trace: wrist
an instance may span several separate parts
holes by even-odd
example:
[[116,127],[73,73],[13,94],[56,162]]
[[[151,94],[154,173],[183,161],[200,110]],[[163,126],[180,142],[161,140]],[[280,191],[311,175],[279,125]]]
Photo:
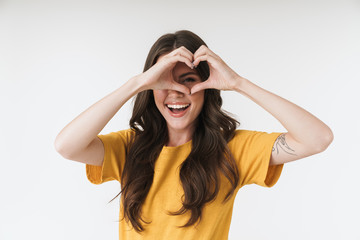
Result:
[[144,83],[139,76],[133,76],[135,77],[131,77],[122,87],[123,87],[126,89],[127,93],[131,94],[133,96],[143,91],[147,90],[145,86],[144,87]]
[[131,85],[132,89],[134,89],[136,92],[136,94],[143,91],[151,89],[146,85],[146,81],[141,77],[143,75],[141,74],[140,74],[133,77],[128,81],[129,85]]
[[246,92],[246,88],[250,83],[251,82],[247,79],[240,76],[239,76],[236,81],[237,84],[235,85],[234,90],[242,94],[244,94]]

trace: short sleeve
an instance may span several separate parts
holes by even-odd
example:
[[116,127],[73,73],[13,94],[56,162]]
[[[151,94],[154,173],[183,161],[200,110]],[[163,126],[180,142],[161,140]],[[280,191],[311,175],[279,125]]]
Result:
[[113,132],[103,135],[98,135],[104,146],[105,153],[104,154],[104,158],[102,166],[97,166],[86,164],[86,174],[89,181],[94,184],[100,184],[107,181],[116,180],[120,182],[123,169],[125,163],[128,146],[131,139],[132,130],[121,130],[123,131]]
[[256,131],[242,130],[237,130],[235,136],[229,143],[229,148],[234,158],[239,170],[240,178],[240,187],[249,184],[256,184],[265,187],[271,187],[276,184],[281,174],[284,164],[269,166],[272,151],[274,143],[277,138],[281,133],[269,133]]

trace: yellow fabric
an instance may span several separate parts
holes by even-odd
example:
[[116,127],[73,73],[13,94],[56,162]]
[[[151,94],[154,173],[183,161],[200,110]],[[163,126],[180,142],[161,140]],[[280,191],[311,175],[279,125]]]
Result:
[[[209,240],[227,240],[231,221],[234,200],[237,192],[244,185],[254,183],[266,187],[272,187],[280,177],[283,165],[269,166],[269,162],[273,144],[280,133],[271,133],[243,130],[237,130],[235,136],[228,144],[237,164],[240,175],[240,183],[234,195],[225,204],[221,203],[229,189],[230,184],[225,176],[220,176],[221,181],[219,194],[215,200],[204,207],[201,221],[196,228],[192,226],[187,228],[176,228],[187,223],[191,212],[178,216],[167,215],[167,210],[172,211],[179,210],[182,205],[181,198],[184,193],[179,177],[180,166],[191,151],[191,141],[176,147],[168,147],[164,146],[156,162],[153,183],[142,208],[144,221],[153,221],[149,224],[143,224],[146,231],[139,235],[125,220],[119,221],[119,236],[121,240],[154,239],[159,240],[163,239],[182,240],[186,239]],[[86,165],[87,178],[96,185],[111,180],[120,180],[126,156],[126,148],[129,138],[133,133],[130,129],[98,136],[104,144],[105,152],[103,166]],[[122,203],[119,210],[122,217]]]

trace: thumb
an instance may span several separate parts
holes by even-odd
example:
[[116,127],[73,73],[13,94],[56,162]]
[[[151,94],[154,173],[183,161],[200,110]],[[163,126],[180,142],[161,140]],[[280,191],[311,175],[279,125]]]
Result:
[[187,87],[183,85],[176,82],[174,82],[171,87],[171,89],[176,91],[181,92],[188,95],[190,94],[190,89]]
[[195,85],[191,88],[191,94],[193,94],[202,90],[206,89],[211,88],[211,87],[208,81],[204,81],[204,82],[199,83]]

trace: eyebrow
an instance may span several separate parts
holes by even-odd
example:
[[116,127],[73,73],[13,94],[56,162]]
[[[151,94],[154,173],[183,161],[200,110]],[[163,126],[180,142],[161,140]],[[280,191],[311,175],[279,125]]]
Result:
[[185,73],[179,76],[179,78],[181,78],[185,77],[189,75],[197,75],[197,73],[193,72],[189,72]]

